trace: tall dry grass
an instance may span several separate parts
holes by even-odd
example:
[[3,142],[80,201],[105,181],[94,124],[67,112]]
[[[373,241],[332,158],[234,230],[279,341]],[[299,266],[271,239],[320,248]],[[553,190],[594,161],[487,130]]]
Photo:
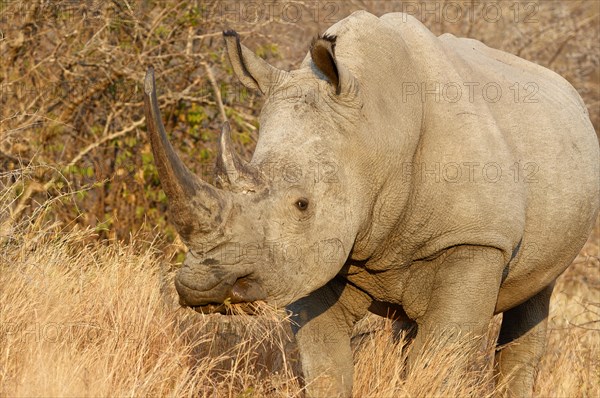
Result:
[[[90,229],[65,229],[59,225],[45,225],[43,211],[19,225],[18,231],[0,244],[0,396],[107,396],[278,397],[301,396],[304,390],[300,379],[298,355],[284,314],[265,307],[261,316],[207,316],[179,307],[172,280],[174,271],[156,247],[156,242],[144,242],[134,236],[128,244],[111,241],[98,242]],[[355,338],[355,397],[491,396],[496,392],[491,365],[497,328],[497,319],[480,351],[471,352],[456,344],[434,355],[429,352],[423,357],[428,366],[416,366],[406,375],[405,358],[410,348],[404,332],[395,333],[391,322],[374,317],[362,321]],[[574,263],[558,281],[552,303],[548,349],[542,361],[535,388],[536,397],[593,397],[599,395],[600,355],[600,284],[598,250],[600,227],[596,226],[594,234]],[[466,371],[452,365],[466,354],[485,366]],[[52,211],[50,203],[45,211]]]
[[283,364],[282,373],[260,380],[261,366],[256,363],[258,347],[273,346],[273,351],[284,344],[277,325],[250,319],[234,344],[223,350],[210,346],[219,344],[216,331],[234,332],[212,319],[178,308],[170,281],[171,274],[164,270],[152,249],[136,252],[133,245],[112,244],[108,245],[86,244],[90,231],[72,231],[65,234],[52,230],[16,245],[3,258],[0,280],[2,309],[0,319],[2,326],[0,372],[1,396],[199,396],[227,395],[247,391],[263,396],[274,386],[286,397],[299,388],[291,375],[289,364]]

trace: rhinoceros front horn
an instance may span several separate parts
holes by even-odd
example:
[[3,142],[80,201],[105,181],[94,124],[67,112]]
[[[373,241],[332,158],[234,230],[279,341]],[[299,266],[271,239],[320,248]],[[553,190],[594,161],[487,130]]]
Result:
[[222,214],[226,207],[228,201],[226,193],[201,180],[187,169],[174,150],[167,137],[161,117],[156,94],[154,74],[153,68],[149,67],[146,74],[144,85],[144,98],[146,122],[155,163],[160,177],[162,187],[169,201],[169,209],[172,220],[183,240],[187,243],[199,234],[213,232],[222,225]]

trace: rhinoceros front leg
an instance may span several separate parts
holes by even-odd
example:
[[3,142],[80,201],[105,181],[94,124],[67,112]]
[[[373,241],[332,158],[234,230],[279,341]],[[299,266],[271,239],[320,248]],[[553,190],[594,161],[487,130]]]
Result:
[[294,332],[299,350],[306,387],[306,397],[350,397],[352,392],[353,364],[353,359],[350,340],[352,328],[356,321],[365,315],[371,300],[367,295],[350,285],[340,278],[336,278],[323,287],[287,307],[294,314],[292,318],[292,328]]
[[[470,352],[476,352],[482,342],[475,336],[484,336],[494,313],[501,281],[504,259],[500,251],[493,248],[458,246],[449,249],[438,258],[425,263],[413,265],[429,270],[422,275],[430,275],[430,279],[422,284],[418,279],[412,283],[411,289],[424,295],[425,301],[421,300],[416,319],[418,330],[408,359],[411,369],[418,363],[422,366],[428,366],[428,358],[417,359],[422,354],[425,343],[441,349],[449,344],[459,344]],[[469,369],[472,359],[465,355],[459,359],[460,363],[453,363],[458,369]],[[424,291],[418,289],[427,289],[428,294]],[[427,353],[434,352],[428,349]]]

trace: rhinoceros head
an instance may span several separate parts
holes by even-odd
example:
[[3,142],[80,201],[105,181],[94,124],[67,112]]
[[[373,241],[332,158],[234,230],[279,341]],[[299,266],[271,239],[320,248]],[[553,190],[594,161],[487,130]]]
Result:
[[145,81],[145,105],[147,125],[154,156],[163,189],[168,197],[171,219],[189,250],[175,281],[181,304],[206,312],[224,311],[227,303],[240,303],[241,308],[261,299],[280,305],[286,305],[316,290],[335,277],[343,267],[350,253],[359,230],[360,209],[357,203],[355,169],[340,160],[354,156],[344,137],[352,127],[359,112],[358,86],[352,75],[335,60],[333,39],[325,37],[315,40],[303,68],[288,73],[270,65],[241,44],[236,32],[224,32],[227,51],[235,73],[245,86],[261,91],[267,98],[260,117],[260,135],[252,161],[246,162],[233,150],[228,123],[224,125],[218,143],[215,186],[204,182],[185,167],[168,141],[158,108],[153,70],[149,68]]

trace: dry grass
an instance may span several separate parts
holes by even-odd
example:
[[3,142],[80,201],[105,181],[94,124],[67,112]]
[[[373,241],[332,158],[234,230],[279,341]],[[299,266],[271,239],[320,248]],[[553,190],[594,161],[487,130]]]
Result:
[[[0,396],[224,396],[229,397],[302,396],[297,353],[284,317],[272,309],[265,309],[260,317],[201,315],[179,307],[172,281],[173,271],[151,242],[140,242],[134,236],[129,244],[113,242],[98,243],[90,230],[65,230],[42,224],[43,214],[39,214],[1,246],[0,267]],[[484,350],[469,353],[457,344],[432,357],[426,356],[429,367],[418,366],[405,377],[404,360],[410,347],[402,336],[394,339],[390,322],[372,318],[362,328],[372,331],[355,338],[355,395],[363,397],[464,396],[490,397],[495,391],[490,364],[496,329],[492,328]],[[548,350],[543,359],[535,388],[536,396],[599,396],[600,341],[598,236],[600,229],[597,225],[594,234],[573,265],[559,280],[553,300]],[[453,358],[471,354],[475,360],[487,362],[487,367],[465,371],[452,366]]]
[[261,347],[265,347],[276,356],[277,349],[285,345],[277,323],[269,323],[267,318],[250,318],[244,322],[247,328],[234,339],[228,335],[229,349],[223,349],[216,331],[233,333],[238,329],[227,329],[227,324],[178,308],[170,273],[162,268],[152,249],[136,252],[134,246],[115,243],[109,245],[85,244],[90,231],[69,232],[47,231],[46,233],[30,235],[12,246],[9,253],[4,253],[0,277],[2,310],[0,321],[2,325],[0,372],[1,395],[6,396],[183,396],[212,395],[216,390],[221,395],[236,395],[247,390],[263,397],[275,385],[284,397],[299,389],[291,376],[289,364],[282,362],[282,376],[274,375],[259,381],[261,371],[256,352]]

